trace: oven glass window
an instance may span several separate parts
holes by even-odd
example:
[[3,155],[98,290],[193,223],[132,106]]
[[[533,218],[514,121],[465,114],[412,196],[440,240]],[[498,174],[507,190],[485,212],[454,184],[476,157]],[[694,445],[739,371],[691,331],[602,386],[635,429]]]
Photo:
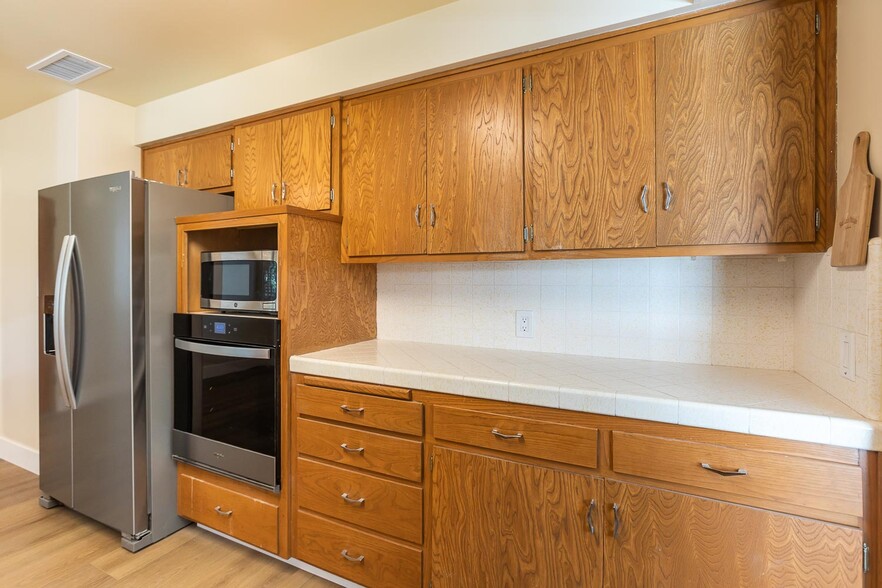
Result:
[[195,353],[191,354],[192,362],[192,382],[189,412],[189,432],[199,436],[276,457],[276,435],[274,423],[276,422],[275,371],[273,359],[250,359]]

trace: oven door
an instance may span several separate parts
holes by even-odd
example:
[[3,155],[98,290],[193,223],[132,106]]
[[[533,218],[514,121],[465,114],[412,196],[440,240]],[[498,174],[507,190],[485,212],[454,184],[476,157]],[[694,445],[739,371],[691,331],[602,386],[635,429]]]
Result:
[[175,406],[173,440],[173,453],[176,458],[274,490],[278,490],[280,446],[279,423],[279,367],[277,349],[268,347],[220,344],[191,339],[175,338]]

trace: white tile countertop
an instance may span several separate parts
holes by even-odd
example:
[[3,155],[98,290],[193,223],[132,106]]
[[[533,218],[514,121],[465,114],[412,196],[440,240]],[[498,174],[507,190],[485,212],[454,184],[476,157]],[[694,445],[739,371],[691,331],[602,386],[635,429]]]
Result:
[[373,340],[289,358],[292,372],[445,393],[757,435],[872,450],[882,450],[882,422],[868,420],[795,372],[595,357],[382,340]]

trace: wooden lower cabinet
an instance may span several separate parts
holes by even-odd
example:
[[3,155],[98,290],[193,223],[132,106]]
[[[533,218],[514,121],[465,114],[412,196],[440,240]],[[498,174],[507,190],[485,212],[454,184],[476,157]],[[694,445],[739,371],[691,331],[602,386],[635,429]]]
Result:
[[611,588],[641,586],[702,586],[754,588],[788,586],[811,587],[839,587],[862,586],[862,532],[858,529],[627,483],[605,480],[604,518],[606,586]]
[[432,491],[431,580],[433,588],[475,586],[600,586],[602,577],[602,537],[600,522],[601,482],[595,478],[437,446],[433,452]]

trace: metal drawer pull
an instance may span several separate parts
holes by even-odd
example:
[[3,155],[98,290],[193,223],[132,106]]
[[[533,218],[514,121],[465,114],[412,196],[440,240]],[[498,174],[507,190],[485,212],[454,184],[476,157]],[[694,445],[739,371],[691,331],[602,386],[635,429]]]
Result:
[[498,438],[506,440],[524,440],[524,437],[523,433],[507,434],[503,433],[496,429],[492,429],[491,433]]
[[356,448],[350,448],[346,443],[342,443],[344,444],[341,444],[341,448],[345,451],[351,453],[356,453],[360,454],[364,452],[366,448],[362,447]]
[[414,212],[414,217],[416,224],[418,228],[421,228],[421,203],[418,203]]
[[273,182],[271,189],[271,199],[274,204],[276,201],[276,194],[277,184]]
[[586,520],[590,534],[595,536],[595,527],[593,519],[593,513],[596,507],[596,502],[593,498],[589,504],[588,510],[587,511]]
[[362,555],[357,557],[350,556],[347,549],[343,549],[341,552],[341,556],[348,561],[355,563],[363,563],[366,556]]
[[713,472],[722,476],[744,476],[748,475],[748,471],[746,469],[740,468],[736,470],[723,470],[715,468],[710,465],[706,463],[701,463],[700,466],[704,469]]
[[644,184],[641,192],[640,199],[641,207],[644,213],[649,213],[647,197],[648,190],[648,186]]
[[365,502],[365,498],[353,499],[345,492],[341,494],[341,498],[347,503],[352,505],[363,506]]
[[223,511],[219,505],[214,508],[214,509],[216,513],[222,516],[227,517],[231,516],[233,514],[233,510]]
[[430,204],[430,226],[434,228],[436,223],[436,209],[434,204]]
[[618,539],[622,524],[621,523],[621,508],[618,503],[614,503],[612,507],[614,515],[614,522],[613,535],[614,539]]
[[664,181],[663,186],[665,194],[665,197],[663,205],[663,210],[668,211],[672,207],[674,196],[671,189],[669,184]]
[[344,413],[352,415],[362,415],[366,409],[362,408],[352,408],[346,405],[341,405],[340,408]]
[[177,186],[182,186],[182,174],[183,170],[178,168],[177,173]]
[[188,178],[188,168],[186,168],[182,171],[184,171],[184,184],[186,187],[189,183]]

